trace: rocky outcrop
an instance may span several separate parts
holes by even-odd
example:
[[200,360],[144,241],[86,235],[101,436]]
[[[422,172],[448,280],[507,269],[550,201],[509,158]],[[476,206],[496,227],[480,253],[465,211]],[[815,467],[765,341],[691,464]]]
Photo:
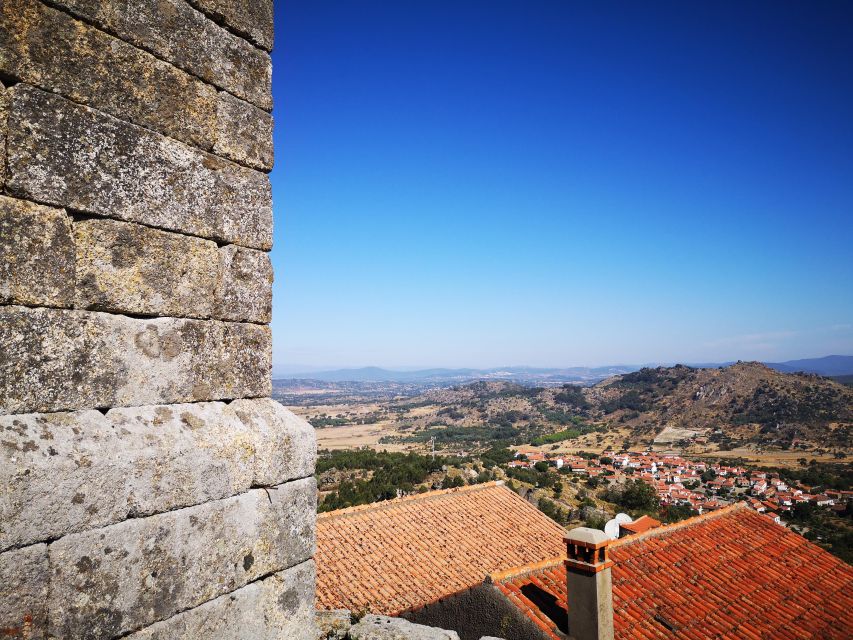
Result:
[[393,618],[385,616],[367,615],[349,629],[349,639],[354,640],[460,640],[456,632],[415,624],[400,618]]
[[[316,618],[319,631],[319,640],[459,640],[458,634],[453,631],[413,623],[405,619],[378,615],[366,615],[354,622],[351,612],[345,609],[316,611]],[[485,636],[480,640],[500,640],[502,639]]]
[[317,619],[321,640],[460,640],[456,632],[416,624],[401,618],[394,618],[386,616],[366,615],[356,622],[352,622],[350,612],[346,610],[317,611]]
[[319,640],[346,640],[349,630],[353,623],[351,611],[344,609],[336,609],[334,610],[320,610],[316,611],[316,622],[319,634]]

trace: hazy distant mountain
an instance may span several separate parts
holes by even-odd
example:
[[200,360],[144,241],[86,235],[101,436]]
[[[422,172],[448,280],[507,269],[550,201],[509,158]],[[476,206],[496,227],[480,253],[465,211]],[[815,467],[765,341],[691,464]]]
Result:
[[570,382],[591,383],[616,375],[638,370],[639,366],[614,366],[590,368],[586,367],[559,368],[541,368],[517,366],[483,369],[461,368],[457,369],[439,368],[408,371],[390,370],[377,367],[369,367],[323,371],[315,371],[288,375],[287,378],[301,378],[335,382],[444,382],[451,383],[475,380],[500,380],[541,384]]
[[831,355],[826,357],[806,359],[794,360],[778,363],[766,363],[767,366],[778,371],[789,373],[798,372],[814,373],[819,375],[828,376],[840,376],[853,374],[853,356]]
[[377,367],[361,367],[363,368],[342,369],[323,371],[316,371],[297,374],[293,374],[288,377],[312,379],[336,382],[348,381],[357,382],[381,382],[430,379],[435,378],[469,378],[475,375],[473,369],[432,369],[409,371],[390,370]]
[[[556,384],[569,382],[591,384],[605,379],[611,376],[634,372],[647,365],[617,365],[616,366],[594,367],[544,368],[516,366],[483,369],[467,368],[438,368],[415,370],[395,370],[373,367],[327,370],[309,370],[298,372],[291,370],[274,372],[275,378],[310,379],[331,382],[402,382],[453,383],[477,380],[499,380],[535,384]],[[834,355],[819,358],[795,360],[778,363],[765,363],[768,367],[784,373],[805,372],[828,376],[853,375],[853,356],[842,356]],[[731,362],[719,363],[692,363],[687,366],[695,368],[717,368],[734,364]]]

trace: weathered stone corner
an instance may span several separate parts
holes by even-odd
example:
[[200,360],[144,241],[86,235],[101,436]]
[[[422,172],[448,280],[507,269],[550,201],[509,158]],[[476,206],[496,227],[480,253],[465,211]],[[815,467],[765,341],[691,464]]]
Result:
[[273,0],[6,0],[0,3],[0,308],[0,614],[0,636],[17,639],[77,638],[153,640],[235,638],[312,640],[317,636],[313,609],[316,508],[316,444],[313,428],[271,399],[272,198],[268,173],[273,165],[271,70]]
[[261,109],[222,91],[219,95],[217,105],[217,132],[213,152],[245,165],[263,171],[270,171],[273,166],[273,117]]
[[[312,427],[273,400],[263,399],[134,408],[0,417],[2,440],[0,483],[8,489],[0,498],[0,629],[29,629],[30,637],[111,638],[157,623],[163,623],[138,637],[163,637],[164,632],[183,637],[217,637],[213,629],[236,629],[244,617],[259,616],[276,624],[252,637],[273,638],[284,628],[294,633],[297,628],[313,629],[313,610],[316,485],[312,476],[317,450]],[[192,610],[205,602],[226,617],[214,620]],[[209,627],[212,636],[195,636],[191,634]]]
[[225,24],[229,28],[268,52],[272,49],[274,37],[273,26],[273,0],[191,0],[191,3],[204,13]]
[[316,488],[313,477],[284,484],[269,490],[258,489],[233,497],[145,518],[133,519],[100,529],[66,536],[49,546],[51,564],[49,623],[50,634],[59,637],[111,638],[159,622],[240,588],[265,576],[279,572],[307,561],[313,553]]
[[268,396],[271,390],[271,337],[269,327],[264,325],[174,318],[141,319],[106,313],[17,306],[0,306],[0,342],[5,348],[0,360],[0,413],[56,412],[76,409],[175,403]]
[[158,3],[128,2],[120,0],[54,0],[54,3],[78,18],[145,50],[180,69],[267,111],[271,110],[271,66],[269,54],[227,30],[182,0],[162,0]]
[[252,583],[165,621],[156,623],[138,632],[128,636],[129,640],[195,640],[199,638],[249,638],[256,640],[313,639],[317,637],[313,611],[315,570],[313,561],[309,560],[301,564]]
[[34,204],[29,200],[0,196],[0,304],[80,309],[157,317],[178,317],[268,324],[271,318],[273,267],[266,252],[231,244],[219,247],[215,241],[117,220],[90,217],[76,220],[63,209]]
[[270,399],[238,400],[229,405],[217,402],[112,409],[105,414],[95,411],[0,416],[0,485],[7,488],[0,496],[0,550],[54,540],[71,533],[100,528],[133,517],[142,517],[217,500],[247,492],[253,487],[270,487],[311,476],[317,455],[312,427]]
[[19,197],[96,216],[112,218],[267,251],[272,243],[271,188],[266,174],[239,165],[162,135],[33,87],[19,84],[10,89],[7,142],[7,191]]
[[217,319],[240,322],[270,322],[272,314],[272,296],[273,268],[267,253],[229,244],[219,250],[219,279],[215,294],[214,314]]

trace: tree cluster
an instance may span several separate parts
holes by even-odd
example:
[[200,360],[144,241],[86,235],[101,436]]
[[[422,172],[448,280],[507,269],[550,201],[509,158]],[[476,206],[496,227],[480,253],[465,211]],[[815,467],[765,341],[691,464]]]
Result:
[[638,512],[657,512],[660,506],[659,500],[653,487],[641,480],[630,480],[621,485],[612,485],[603,492],[602,497],[606,501],[614,503],[629,511]]

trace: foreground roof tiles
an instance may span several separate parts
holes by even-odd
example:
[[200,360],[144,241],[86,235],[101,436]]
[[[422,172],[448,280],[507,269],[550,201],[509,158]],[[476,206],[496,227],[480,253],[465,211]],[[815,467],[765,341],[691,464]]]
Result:
[[436,491],[400,499],[320,514],[317,523],[317,607],[321,609],[341,608],[393,615],[409,608],[425,605],[442,597],[480,583],[491,573],[553,557],[562,552],[564,529],[500,483],[487,483],[464,488]]
[[[850,638],[853,628],[853,568],[817,546],[741,504],[612,542],[608,554],[615,563],[612,569],[615,638],[621,640],[640,638],[736,638],[813,639]],[[541,590],[554,597],[564,613],[567,607],[566,574],[561,559],[493,575],[492,579],[501,592],[554,640],[566,638],[556,630],[565,626],[565,615],[547,615],[525,595]]]

